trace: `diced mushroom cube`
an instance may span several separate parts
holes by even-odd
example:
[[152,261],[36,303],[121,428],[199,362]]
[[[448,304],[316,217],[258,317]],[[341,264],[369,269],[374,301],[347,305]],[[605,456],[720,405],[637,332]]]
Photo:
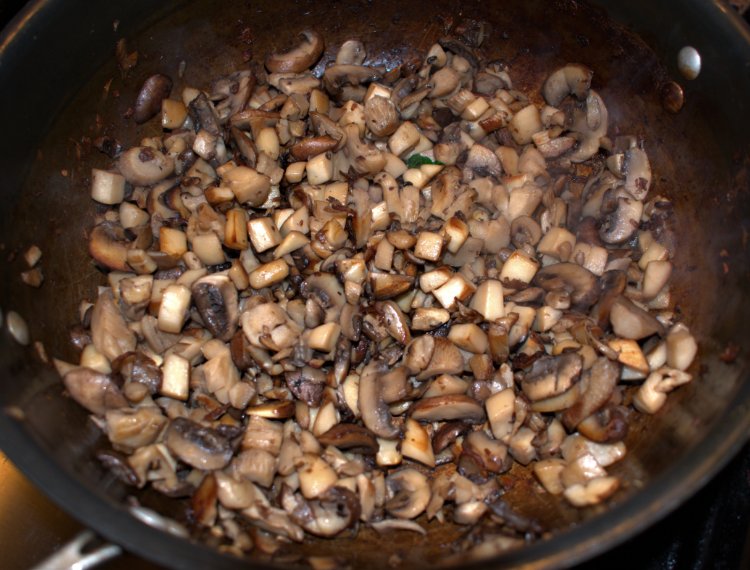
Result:
[[443,238],[438,234],[433,232],[423,231],[417,237],[417,241],[414,250],[414,254],[416,257],[430,261],[437,261],[440,257],[443,245]]
[[216,234],[212,232],[211,233],[201,234],[194,237],[192,241],[192,250],[204,265],[217,265],[225,262],[225,257],[220,240]]
[[257,253],[261,253],[270,249],[278,245],[281,240],[281,236],[271,218],[264,217],[262,218],[254,218],[248,222],[248,234],[253,247]]
[[259,266],[249,274],[249,285],[254,289],[261,289],[266,287],[270,287],[283,281],[289,274],[289,265],[282,259],[276,259],[276,260],[263,264]]
[[162,293],[158,316],[158,326],[162,331],[172,333],[180,333],[187,318],[191,300],[191,294],[190,290],[187,286],[179,284],[173,284],[167,286]]
[[500,274],[501,281],[510,283],[517,281],[528,284],[534,277],[539,267],[539,262],[516,250],[510,256],[503,265]]
[[505,315],[502,284],[499,280],[489,279],[480,283],[471,301],[470,307],[482,315],[486,321],[494,321]]
[[94,168],[92,171],[91,196],[97,202],[108,205],[114,205],[122,202],[125,194],[125,178],[120,174]]
[[468,281],[462,274],[456,274],[444,284],[433,292],[433,294],[445,309],[451,310],[455,308],[456,301],[464,302],[474,293],[475,289],[474,285]]
[[174,353],[170,353],[165,358],[162,367],[162,381],[160,389],[160,393],[164,396],[184,401],[188,399],[189,391],[190,361]]
[[308,346],[312,349],[327,353],[332,351],[335,347],[341,332],[341,325],[334,322],[330,322],[319,326],[311,330],[307,339]]

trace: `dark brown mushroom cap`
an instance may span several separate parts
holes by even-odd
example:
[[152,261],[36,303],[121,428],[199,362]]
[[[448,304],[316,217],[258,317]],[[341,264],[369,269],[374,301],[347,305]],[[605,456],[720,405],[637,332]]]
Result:
[[95,226],[91,231],[89,238],[89,253],[93,259],[105,267],[112,270],[128,272],[132,270],[127,262],[127,254],[129,243],[124,230],[119,224],[108,221],[104,221]]
[[302,40],[296,47],[286,52],[270,54],[265,58],[265,66],[271,73],[300,73],[312,67],[322,54],[324,49],[324,41],[322,36],[317,32],[313,30],[304,30],[300,35]]
[[420,399],[411,407],[411,417],[416,420],[431,421],[461,420],[472,424],[484,422],[485,417],[485,411],[483,406],[471,397],[461,394],[452,394]]
[[545,355],[535,360],[531,368],[524,377],[521,384],[522,390],[530,400],[535,401],[544,399],[559,395],[568,390],[579,379],[582,368],[582,357],[577,353],[564,353],[557,356]]
[[214,109],[205,93],[201,92],[189,103],[188,108],[189,113],[195,125],[196,132],[202,129],[215,136],[219,136],[221,133],[218,118]]
[[161,74],[156,74],[147,78],[144,82],[137,96],[134,111],[133,118],[137,124],[142,124],[149,120],[158,114],[161,109],[162,101],[168,97],[172,89],[173,84],[172,80],[168,76]]
[[204,426],[186,418],[181,417],[172,420],[165,433],[165,442],[169,450],[180,460],[196,468],[206,470],[214,470],[221,469],[230,463],[234,450],[229,439],[216,430]]
[[66,388],[75,401],[95,415],[102,416],[109,410],[129,407],[128,402],[110,375],[101,373],[91,369],[82,367],[74,369],[66,373],[63,379]]
[[380,377],[388,371],[388,366],[385,361],[378,359],[370,361],[364,368],[360,376],[358,402],[364,425],[377,436],[386,439],[393,439],[399,436],[401,430],[394,422],[388,407],[383,398]]
[[230,341],[237,330],[239,322],[239,306],[237,289],[228,277],[224,275],[210,275],[197,280],[191,287],[192,297],[204,325],[213,336],[224,341]]
[[379,448],[376,437],[370,430],[362,426],[355,424],[349,424],[339,423],[317,438],[320,444],[326,446],[331,445],[339,449],[353,453],[359,453],[365,455],[372,455],[376,454]]
[[571,302],[574,308],[585,311],[595,303],[599,295],[597,277],[592,273],[580,265],[569,262],[550,264],[539,270],[534,277],[534,283],[548,291],[556,289],[565,289],[571,293]]

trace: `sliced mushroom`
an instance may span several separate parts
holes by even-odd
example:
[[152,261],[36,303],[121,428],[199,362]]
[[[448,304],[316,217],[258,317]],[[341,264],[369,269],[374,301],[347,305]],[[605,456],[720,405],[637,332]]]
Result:
[[124,152],[118,160],[117,164],[120,172],[130,184],[138,186],[148,186],[163,180],[173,174],[175,166],[174,158],[151,147],[145,146],[141,147],[134,147]]
[[313,30],[304,30],[300,35],[302,39],[301,43],[290,51],[280,53],[270,54],[265,60],[265,66],[271,73],[300,73],[312,67],[319,58],[323,52],[324,46],[324,41],[321,35]]
[[106,430],[110,442],[118,448],[130,451],[154,443],[168,421],[159,408],[153,405],[134,409],[122,408],[107,410],[105,414]]
[[578,353],[565,353],[558,356],[545,355],[535,361],[528,373],[524,376],[521,386],[524,393],[533,401],[544,399],[559,395],[570,389],[579,379],[582,368],[582,359]]
[[128,247],[130,243],[126,236],[125,231],[120,225],[109,221],[104,221],[95,226],[92,230],[89,237],[89,253],[94,260],[111,270],[127,272],[132,271],[127,261],[128,257]]
[[557,107],[562,102],[565,97],[572,95],[580,100],[584,100],[587,96],[590,88],[593,75],[593,71],[586,67],[580,64],[568,64],[553,72],[547,79],[542,87],[542,91],[544,98],[550,106]]
[[355,424],[345,424],[341,423],[334,426],[317,438],[320,443],[325,446],[331,445],[341,450],[365,455],[375,455],[378,450],[378,444],[375,435],[368,429],[362,426]]
[[63,381],[72,398],[82,406],[95,415],[102,416],[109,410],[129,407],[127,401],[110,375],[101,373],[88,368],[76,368],[64,374]]
[[580,137],[578,147],[567,156],[573,162],[582,162],[592,157],[599,149],[602,138],[606,136],[608,125],[608,112],[602,99],[594,90],[590,90],[583,110],[575,109],[571,130]]
[[469,396],[458,394],[454,394],[420,399],[411,407],[411,417],[416,420],[427,421],[439,421],[462,420],[470,424],[480,423],[485,420],[485,411],[481,404]]
[[586,387],[580,399],[563,413],[562,420],[566,427],[572,430],[583,420],[597,411],[608,402],[614,390],[620,375],[620,366],[606,357],[599,357],[590,369],[584,372],[581,381]]
[[367,66],[348,64],[335,64],[324,71],[323,78],[323,84],[327,91],[333,95],[338,95],[345,84],[356,86],[379,80],[383,75],[378,69]]
[[359,498],[350,490],[341,486],[336,486],[329,489],[317,499],[310,501],[298,501],[292,512],[292,519],[308,532],[316,536],[327,538],[333,537],[355,524],[360,519],[361,509]]
[[643,209],[643,203],[630,195],[626,190],[620,188],[611,192],[615,193],[610,199],[605,195],[602,206],[604,210],[606,202],[610,202],[614,205],[613,210],[604,216],[599,232],[600,237],[605,243],[614,244],[622,243],[630,239],[639,227]]
[[136,338],[134,334],[128,327],[119,309],[115,303],[112,291],[108,290],[100,294],[94,306],[91,316],[91,335],[92,341],[97,350],[111,362],[126,353],[134,351],[136,346]]
[[312,298],[325,310],[325,323],[338,322],[343,308],[346,303],[346,297],[342,286],[334,273],[316,272],[306,278],[300,286],[300,294],[308,300]]
[[295,397],[313,407],[319,406],[323,395],[323,391],[326,385],[326,378],[324,372],[306,365],[305,367],[285,374],[286,384]]
[[534,277],[534,282],[546,291],[562,289],[568,291],[571,295],[571,303],[574,308],[585,311],[595,303],[599,295],[598,282],[596,276],[586,269],[577,264],[569,262],[550,264],[539,270]]
[[386,479],[386,486],[387,492],[385,508],[388,513],[400,519],[413,519],[419,516],[425,509],[430,501],[431,493],[428,480],[422,473],[412,468],[405,468],[391,473]]
[[337,64],[360,65],[364,62],[366,55],[364,44],[358,40],[351,39],[344,42],[340,47],[337,53],[335,62]]
[[170,422],[165,434],[165,442],[170,451],[179,459],[195,468],[207,470],[214,470],[221,469],[230,463],[234,451],[229,439],[213,428],[208,428],[186,418],[176,418]]
[[364,425],[378,437],[386,439],[393,439],[399,436],[401,430],[395,423],[383,398],[380,382],[380,377],[388,371],[388,364],[382,360],[373,360],[365,366],[360,376],[358,404]]
[[239,307],[237,290],[229,278],[223,275],[210,275],[197,280],[191,287],[192,298],[205,326],[213,336],[224,341],[231,340],[237,329],[239,321]]
[[495,474],[503,472],[510,468],[511,463],[507,445],[490,437],[485,431],[480,430],[469,433],[464,440],[461,454],[458,460],[458,472],[469,479],[476,482],[483,482]]

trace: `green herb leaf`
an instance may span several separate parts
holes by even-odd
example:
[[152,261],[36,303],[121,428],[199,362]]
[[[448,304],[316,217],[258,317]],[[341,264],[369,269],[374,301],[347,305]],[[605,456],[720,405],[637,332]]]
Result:
[[408,168],[417,168],[422,165],[427,164],[438,165],[442,165],[443,163],[433,160],[428,157],[418,154],[410,156],[406,163]]

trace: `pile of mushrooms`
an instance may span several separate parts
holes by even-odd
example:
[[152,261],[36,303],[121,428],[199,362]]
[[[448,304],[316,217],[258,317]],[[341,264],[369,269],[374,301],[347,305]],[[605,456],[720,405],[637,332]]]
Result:
[[591,87],[593,72],[581,64],[568,64],[550,74],[537,94],[515,91],[508,68],[483,60],[477,35],[444,37],[419,61],[389,69],[368,63],[365,45],[353,39],[341,45],[321,75],[311,71],[325,53],[324,38],[308,29],[292,51],[269,55],[261,65],[218,78],[206,90],[187,86],[173,99],[171,78],[150,77],[137,100],[136,118],[141,123],[160,117],[164,132],[129,148],[109,142],[113,162],[92,172],[92,199],[109,207],[89,234],[89,253],[109,279],[94,302],[84,302],[74,339],[81,352],[79,363],[56,362],[69,395],[89,411],[112,444],[99,458],[126,483],[189,499],[194,522],[235,552],[275,552],[308,536],[331,537],[363,527],[425,533],[424,523],[433,519],[496,529],[495,544],[510,548],[542,532],[505,503],[499,477],[515,463],[530,468],[545,491],[581,508],[600,504],[622,484],[606,468],[625,457],[629,417],[659,412],[671,390],[689,381],[697,342],[672,309],[669,283],[674,253],[667,238],[670,203],[649,193],[653,176],[642,141],[626,135],[609,140],[606,102]]

